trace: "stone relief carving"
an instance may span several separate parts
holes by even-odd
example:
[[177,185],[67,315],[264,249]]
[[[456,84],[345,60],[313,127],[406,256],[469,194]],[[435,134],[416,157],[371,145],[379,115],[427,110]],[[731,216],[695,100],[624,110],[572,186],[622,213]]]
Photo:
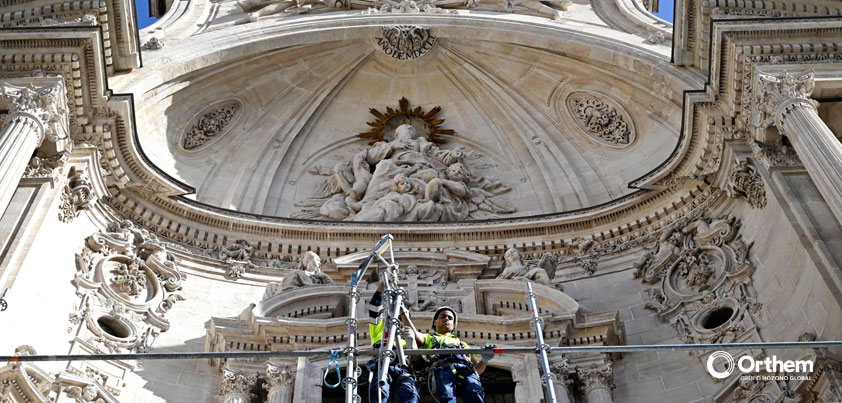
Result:
[[157,50],[162,49],[164,45],[162,41],[157,37],[152,37],[144,43],[143,48],[149,50]]
[[445,129],[441,127],[445,120],[437,117],[441,111],[441,107],[437,106],[427,111],[420,107],[410,108],[409,101],[406,97],[402,97],[397,108],[386,107],[384,111],[372,108],[368,111],[375,119],[366,123],[371,129],[367,132],[358,134],[358,138],[369,140],[369,145],[373,145],[379,142],[387,142],[394,139],[394,136],[388,137],[389,132],[394,130],[399,125],[408,123],[417,129],[422,127],[426,132],[426,141],[436,144],[446,143],[446,138],[442,135],[456,135],[455,131],[451,129]]
[[232,100],[220,104],[203,113],[196,123],[191,126],[189,130],[184,133],[182,145],[185,150],[193,150],[200,147],[212,139],[222,135],[230,128],[229,124],[235,117],[242,108],[242,103]]
[[26,87],[22,87],[3,82],[0,88],[0,96],[5,99],[9,107],[9,115],[6,120],[15,119],[22,116],[30,116],[42,124],[42,128],[39,132],[38,147],[45,138],[53,142],[69,137],[65,90],[63,81],[59,80],[53,84],[40,86],[32,84]]
[[45,157],[33,156],[30,160],[24,172],[23,177],[30,178],[51,178],[58,174],[62,170],[60,169],[67,160],[69,156],[69,152],[63,151],[51,157]]
[[434,0],[375,0],[375,6],[364,11],[363,14],[394,13],[456,13],[456,10],[451,9],[454,5],[448,3],[456,3],[456,6],[464,6],[475,1],[471,0],[458,2]]
[[728,180],[726,186],[726,191],[729,197],[744,197],[750,206],[754,208],[761,208],[765,207],[767,201],[763,180],[750,160],[736,162]]
[[615,388],[612,363],[610,361],[599,364],[595,363],[585,367],[577,367],[576,370],[578,377],[581,382],[581,389],[583,394],[587,396],[597,389],[605,389],[611,394]]
[[572,3],[567,0],[478,0],[475,9],[480,10],[494,11],[512,13],[533,14],[557,20],[563,19],[566,11]]
[[642,255],[634,265],[637,270],[636,276],[648,283],[657,284],[655,288],[645,290],[649,300],[645,304],[646,308],[656,311],[660,319],[672,325],[676,330],[679,338],[686,343],[725,343],[744,340],[756,326],[755,318],[761,316],[761,305],[758,301],[751,278],[754,268],[748,257],[751,245],[744,242],[739,234],[740,224],[734,217],[696,219],[688,224],[677,226],[664,232],[655,246]]
[[334,174],[321,184],[311,199],[295,204],[305,209],[301,217],[321,217],[337,220],[362,221],[460,221],[471,218],[493,217],[514,212],[513,208],[496,196],[508,192],[510,188],[497,181],[476,177],[470,174],[464,160],[468,153],[462,149],[444,150],[423,138],[417,137],[415,129],[410,124],[402,124],[395,129],[396,139],[386,142],[379,142],[358,153],[349,161],[341,162],[334,167]]
[[654,44],[659,44],[664,43],[666,39],[664,33],[661,31],[657,31],[650,33],[647,39],[648,42]]
[[434,288],[431,288],[426,291],[425,296],[423,301],[416,301],[410,305],[410,309],[415,312],[433,312],[441,306],[450,306],[460,314],[462,311],[462,301],[457,298],[444,298],[440,296],[439,291]]
[[577,125],[596,141],[615,147],[624,147],[629,145],[636,139],[630,116],[615,102],[602,95],[589,92],[577,91],[570,94],[567,98],[567,107]]
[[432,35],[430,27],[402,25],[383,27],[383,36],[375,38],[376,43],[384,53],[395,59],[403,60],[416,59],[426,54],[435,45],[436,37]]
[[178,268],[174,257],[156,237],[144,229],[138,229],[131,221],[111,222],[105,230],[93,234],[86,239],[86,246],[76,257],[77,273],[73,281],[81,298],[70,317],[71,324],[78,325],[84,323],[83,330],[76,338],[81,338],[103,352],[143,352],[148,350],[160,332],[168,330],[169,322],[166,315],[174,303],[184,299],[178,292],[181,288],[181,283],[186,277]]
[[333,284],[334,282],[331,277],[321,271],[321,260],[317,254],[311,251],[309,251],[304,254],[299,262],[298,267],[294,269],[280,282],[271,282],[267,285],[263,300],[285,291],[297,288],[328,284]]
[[89,208],[95,202],[96,198],[89,179],[84,169],[76,169],[76,167],[71,167],[68,174],[68,182],[62,190],[60,198],[61,202],[59,206],[59,210],[58,217],[60,221],[67,223],[71,222],[79,214],[81,210]]
[[255,396],[251,391],[256,384],[258,377],[258,373],[248,374],[243,370],[234,370],[227,367],[223,369],[223,377],[220,386],[219,395],[222,395],[225,403],[247,403]]
[[515,248],[509,248],[504,255],[505,264],[501,274],[497,276],[497,279],[506,279],[527,281],[531,281],[551,287],[555,287],[551,281],[550,274],[554,273],[555,267],[555,263],[548,254],[542,255],[541,259],[536,264],[530,263],[525,264],[519,250]]
[[240,0],[236,3],[243,11],[248,13],[248,22],[257,22],[262,17],[278,14],[293,15],[306,13],[310,11],[328,7],[326,0],[277,0],[273,1],[261,0]]
[[801,166],[802,164],[799,157],[791,146],[781,143],[771,145],[755,140],[749,144],[758,161],[767,169],[774,167],[791,166]]
[[786,112],[786,108],[795,103],[804,103],[816,108],[819,103],[809,97],[815,87],[815,79],[813,70],[796,75],[788,73],[778,76],[761,72],[757,72],[752,115],[752,124],[756,127],[767,127],[774,124],[783,135],[784,127],[781,120]]

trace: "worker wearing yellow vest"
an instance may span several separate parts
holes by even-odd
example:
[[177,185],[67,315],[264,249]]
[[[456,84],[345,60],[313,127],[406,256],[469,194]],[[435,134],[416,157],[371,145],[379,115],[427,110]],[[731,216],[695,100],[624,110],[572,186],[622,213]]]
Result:
[[[494,357],[492,350],[497,346],[488,344],[489,354],[467,356],[463,354],[443,354],[429,357],[431,364],[430,375],[436,383],[434,392],[439,403],[457,403],[457,397],[462,399],[462,403],[484,403],[485,394],[478,376],[485,370],[488,361]],[[445,306],[439,308],[434,314],[432,324],[433,334],[419,332],[408,317],[404,323],[412,329],[416,341],[420,349],[461,348],[469,348],[467,343],[462,342],[452,334],[457,324],[457,315],[453,308]]]
[[[394,390],[399,402],[418,403],[419,397],[415,379],[409,369],[400,365],[396,359],[389,364],[387,383],[380,388],[383,403],[388,402],[390,394]],[[382,305],[382,294],[385,287],[382,282],[372,297],[368,302],[370,319],[369,326],[371,340],[373,348],[379,348],[384,338],[384,315]],[[369,386],[369,399],[371,403],[377,403],[377,380],[373,379]],[[371,374],[378,374],[378,358],[376,356],[365,364]],[[398,335],[396,342],[400,342],[402,346],[406,349],[406,341]],[[401,313],[401,319],[405,321],[405,314]]]

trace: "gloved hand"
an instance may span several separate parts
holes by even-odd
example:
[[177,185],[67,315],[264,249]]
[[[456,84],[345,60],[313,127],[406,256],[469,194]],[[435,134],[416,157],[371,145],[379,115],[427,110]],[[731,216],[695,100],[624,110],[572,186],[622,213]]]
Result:
[[485,346],[485,349],[490,350],[486,353],[482,353],[481,356],[482,360],[487,362],[491,360],[495,357],[494,351],[492,350],[497,348],[496,344],[487,343]]

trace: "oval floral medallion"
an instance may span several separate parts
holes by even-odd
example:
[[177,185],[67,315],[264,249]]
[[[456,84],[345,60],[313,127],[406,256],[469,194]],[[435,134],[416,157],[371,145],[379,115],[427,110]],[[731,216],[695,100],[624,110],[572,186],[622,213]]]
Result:
[[634,142],[635,134],[632,121],[628,113],[618,104],[609,98],[600,94],[582,91],[575,91],[568,96],[566,103],[569,112],[579,127],[595,141],[609,146],[622,148],[628,146]]
[[242,103],[234,99],[230,99],[215,104],[199,113],[194,119],[194,123],[183,133],[181,144],[184,149],[190,151],[194,151],[206,144],[212,140],[217,139],[230,130],[233,125],[235,118],[242,109]]

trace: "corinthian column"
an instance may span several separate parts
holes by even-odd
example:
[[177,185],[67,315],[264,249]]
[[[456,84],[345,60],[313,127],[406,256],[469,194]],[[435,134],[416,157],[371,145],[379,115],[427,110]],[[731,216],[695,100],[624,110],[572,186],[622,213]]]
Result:
[[814,73],[811,71],[795,75],[788,74],[776,75],[758,72],[756,86],[756,109],[753,113],[755,126],[764,128],[774,124],[782,135],[786,135],[811,178],[837,220],[842,224],[842,144],[820,118],[817,111],[817,102],[810,98],[815,82]]
[[252,394],[251,391],[254,387],[258,378],[257,373],[248,375],[242,370],[233,370],[228,368],[224,368],[222,382],[220,388],[219,394],[223,396],[223,403],[250,403]]
[[[18,86],[6,81],[0,81],[0,96],[6,103],[10,112],[4,121],[0,135],[0,217],[5,212],[22,175],[33,153],[43,142],[45,138],[54,143],[67,138],[66,96],[64,87],[60,78],[41,79],[32,78],[28,86]],[[39,82],[38,86],[32,82]]]
[[558,403],[568,403],[570,402],[568,386],[570,384],[569,375],[569,361],[566,357],[561,360],[550,364],[550,369],[555,379],[553,380],[555,393],[556,393],[556,399]]
[[611,362],[606,362],[601,364],[592,364],[591,366],[583,368],[577,368],[578,377],[582,383],[581,389],[587,403],[613,403],[612,392],[615,386],[613,382],[613,371]]
[[266,383],[263,384],[263,388],[268,390],[268,403],[292,403],[295,375],[295,371],[288,368],[288,365],[278,365],[267,361],[267,368]]

